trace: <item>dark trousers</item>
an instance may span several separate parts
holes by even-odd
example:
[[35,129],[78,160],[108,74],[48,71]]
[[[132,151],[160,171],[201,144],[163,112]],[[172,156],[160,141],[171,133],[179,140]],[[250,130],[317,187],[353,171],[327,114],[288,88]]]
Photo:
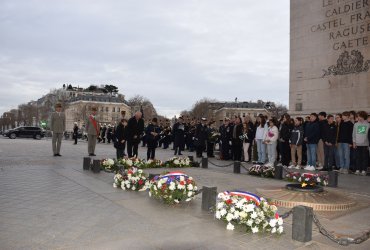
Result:
[[221,147],[222,159],[225,160],[229,160],[230,158],[230,148],[229,141],[225,140],[226,141],[222,141]]
[[214,143],[212,142],[207,142],[207,156],[210,157],[214,157]]
[[148,147],[147,150],[147,160],[151,159],[155,159],[155,152],[156,148],[154,147]]
[[232,146],[233,156],[233,160],[236,161],[241,161],[242,151],[242,141],[238,138],[234,139],[233,138]]
[[324,144],[324,169],[328,169],[326,170],[330,171],[334,170],[332,168],[334,164],[335,160],[335,147],[334,145],[330,146]]
[[198,157],[202,157],[202,154],[205,148],[205,146],[204,145],[200,145],[196,147],[196,156]]
[[366,171],[368,166],[368,159],[369,155],[368,148],[367,146],[357,146],[355,150],[356,162],[355,170],[359,170],[360,172],[362,171]]
[[290,146],[288,141],[281,142],[280,140],[279,145],[279,146],[281,157],[281,162],[283,166],[289,166],[290,160]]
[[134,154],[137,158],[138,156],[138,142],[132,141],[127,141],[127,149],[128,157],[130,157],[130,158],[134,156]]
[[73,144],[77,144],[78,136],[79,135],[74,135],[74,136],[75,143]]

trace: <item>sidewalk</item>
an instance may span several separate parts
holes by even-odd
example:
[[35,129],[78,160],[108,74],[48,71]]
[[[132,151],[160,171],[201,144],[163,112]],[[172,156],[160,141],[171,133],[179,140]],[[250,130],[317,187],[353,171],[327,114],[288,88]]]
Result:
[[[96,174],[82,170],[82,158],[87,155],[87,144],[83,142],[73,146],[71,141],[63,141],[61,157],[52,157],[50,141],[21,139],[12,140],[0,137],[0,249],[7,249],[273,249],[370,249],[370,239],[360,245],[340,246],[323,237],[314,225],[313,240],[307,244],[291,241],[291,217],[283,221],[285,234],[278,236],[246,234],[238,229],[228,232],[224,223],[214,219],[212,214],[201,210],[201,201],[200,196],[188,205],[172,207],[164,205],[150,198],[146,192],[130,192],[112,188],[113,174],[103,172]],[[232,174],[232,167],[222,168],[209,164],[209,169],[183,169],[198,182],[198,186],[216,186],[219,192],[226,190],[237,189],[255,192],[257,187],[281,187],[287,182],[271,179],[266,179],[240,174]],[[341,233],[359,233],[370,228],[370,208],[366,208],[332,220],[321,218],[322,224],[330,230]],[[339,189],[360,197],[369,203],[370,197],[369,177],[348,175],[341,175],[339,181]],[[112,145],[97,144],[96,159],[115,158],[115,150]],[[162,160],[172,157],[173,151],[157,149],[157,157]],[[148,169],[149,173],[160,173],[164,169]],[[145,158],[145,149],[140,147],[139,156]],[[211,161],[221,165],[230,164],[213,159]],[[282,213],[288,209],[278,209]]]

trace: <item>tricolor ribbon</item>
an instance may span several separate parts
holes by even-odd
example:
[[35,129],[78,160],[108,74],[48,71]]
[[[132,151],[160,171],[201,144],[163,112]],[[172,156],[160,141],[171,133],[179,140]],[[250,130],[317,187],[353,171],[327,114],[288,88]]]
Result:
[[252,193],[247,192],[243,191],[240,191],[236,190],[238,191],[230,191],[232,192],[227,191],[223,192],[227,195],[233,196],[237,196],[242,197],[250,201],[250,200],[255,202],[257,206],[259,205],[261,201],[260,197]]

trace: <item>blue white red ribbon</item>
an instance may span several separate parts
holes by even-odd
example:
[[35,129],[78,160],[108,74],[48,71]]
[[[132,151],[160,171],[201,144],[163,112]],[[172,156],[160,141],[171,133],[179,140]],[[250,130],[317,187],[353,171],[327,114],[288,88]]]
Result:
[[261,201],[260,197],[252,193],[247,192],[243,191],[235,190],[237,191],[230,191],[232,192],[227,191],[223,192],[227,195],[234,196],[245,197],[249,202],[250,200],[255,202],[257,206],[259,205]]

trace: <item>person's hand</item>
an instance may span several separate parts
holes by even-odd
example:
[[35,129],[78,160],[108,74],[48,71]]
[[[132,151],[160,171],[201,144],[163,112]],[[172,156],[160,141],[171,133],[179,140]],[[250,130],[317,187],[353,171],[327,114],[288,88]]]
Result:
[[353,148],[356,149],[357,147],[356,143],[353,143]]
[[305,141],[307,142],[307,140],[308,142],[307,137],[305,137],[304,140]]
[[125,141],[126,140],[121,140],[122,145]]

